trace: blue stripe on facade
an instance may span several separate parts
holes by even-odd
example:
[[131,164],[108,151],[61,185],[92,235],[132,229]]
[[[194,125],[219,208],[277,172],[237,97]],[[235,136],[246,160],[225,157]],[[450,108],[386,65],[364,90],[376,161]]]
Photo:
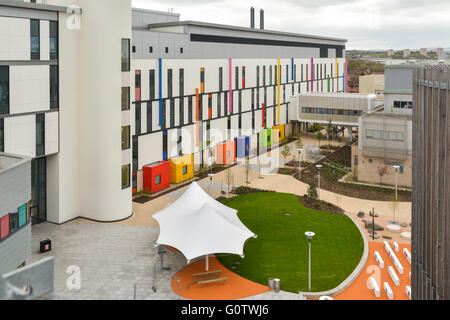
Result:
[[292,81],[294,81],[294,58],[292,58],[291,61],[291,66],[292,72],[291,70],[292,77]]

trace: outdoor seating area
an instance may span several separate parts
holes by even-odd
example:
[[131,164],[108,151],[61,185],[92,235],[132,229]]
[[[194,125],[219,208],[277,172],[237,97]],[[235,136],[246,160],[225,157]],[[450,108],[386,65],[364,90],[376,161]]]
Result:
[[[210,269],[215,271],[211,271],[210,275],[204,272],[205,268],[205,260],[203,259],[192,263],[184,268],[175,275],[174,279],[181,279],[181,297],[192,300],[233,300],[247,298],[271,291],[268,287],[251,281],[244,278],[231,271],[221,264],[217,258],[211,257],[209,260]],[[172,280],[172,289],[174,293],[178,295],[180,290],[177,282]],[[199,279],[206,279],[212,277],[211,281]],[[205,282],[200,285],[199,282]]]
[[[402,256],[397,257],[389,243],[372,242],[369,244],[370,249],[369,257],[361,275],[353,282],[351,286],[342,293],[334,297],[335,300],[411,300],[407,292],[411,285],[411,280],[409,276],[411,269],[406,257]],[[399,244],[398,246],[400,251],[405,249],[409,251],[412,245]],[[384,269],[379,265],[380,260],[384,260],[385,264]],[[400,266],[405,269],[400,273],[398,269]]]

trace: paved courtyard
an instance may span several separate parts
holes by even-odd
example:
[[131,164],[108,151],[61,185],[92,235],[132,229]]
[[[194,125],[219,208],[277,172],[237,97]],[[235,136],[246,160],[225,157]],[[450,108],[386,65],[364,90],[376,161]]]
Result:
[[[160,270],[160,260],[158,252],[154,245],[159,230],[154,227],[140,227],[122,226],[107,224],[89,224],[70,222],[60,226],[47,223],[33,227],[32,238],[32,257],[28,263],[40,260],[45,257],[55,256],[54,282],[55,290],[50,299],[93,300],[133,300],[135,296],[137,300],[154,299],[158,300],[179,299],[172,291],[170,286],[173,275],[179,270],[186,265],[186,261],[182,255],[171,252],[166,253],[163,267],[171,267],[170,271],[160,272],[156,278],[156,293],[152,291],[153,281],[153,270],[156,263],[158,272]],[[77,291],[70,291],[67,287],[66,283],[71,275],[65,272],[71,266],[79,266],[81,274],[81,288]],[[39,241],[48,238],[52,240],[53,251],[45,254],[39,254]]]

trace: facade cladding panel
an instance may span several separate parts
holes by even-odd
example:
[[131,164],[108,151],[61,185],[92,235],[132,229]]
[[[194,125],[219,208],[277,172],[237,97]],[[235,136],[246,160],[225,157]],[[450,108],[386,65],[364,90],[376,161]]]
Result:
[[442,64],[438,65],[426,65],[415,68],[413,82],[414,89],[413,138],[413,188],[412,195],[413,199],[412,226],[412,296],[414,300],[450,300],[450,153],[450,97],[449,92],[450,66]]

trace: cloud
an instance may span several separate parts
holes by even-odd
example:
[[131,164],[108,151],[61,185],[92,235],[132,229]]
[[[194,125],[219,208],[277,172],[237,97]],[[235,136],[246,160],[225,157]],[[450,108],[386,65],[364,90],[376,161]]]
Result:
[[[133,0],[133,6],[165,11],[170,7],[174,8],[176,13],[181,13],[181,20],[194,20],[241,26],[249,26],[249,11],[251,6],[258,8],[264,8],[266,29],[285,31],[299,33],[345,38],[349,40],[348,48],[365,49],[377,48],[386,49],[391,47],[395,49],[443,46],[449,47],[447,40],[450,33],[450,1],[446,0],[330,0],[260,0],[256,1],[240,0]],[[259,23],[259,15],[257,15],[257,26]]]

